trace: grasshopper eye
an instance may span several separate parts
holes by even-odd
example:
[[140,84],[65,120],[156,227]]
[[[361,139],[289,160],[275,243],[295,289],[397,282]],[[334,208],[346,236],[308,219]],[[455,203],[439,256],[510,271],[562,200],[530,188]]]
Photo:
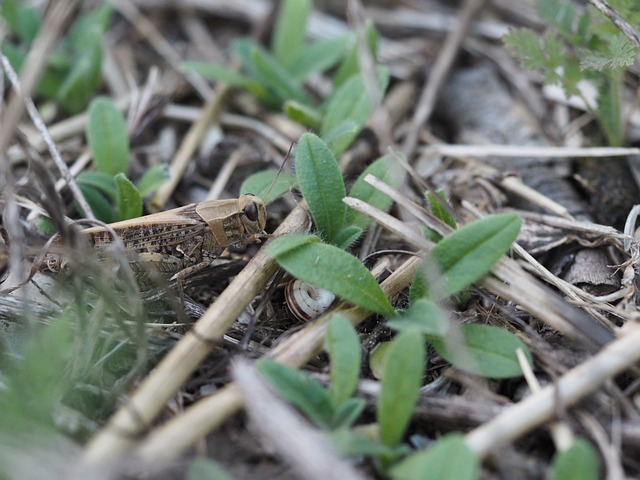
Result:
[[257,205],[253,202],[251,202],[246,205],[243,210],[244,213],[248,219],[249,220],[253,222],[257,221],[259,216],[258,213],[258,209]]

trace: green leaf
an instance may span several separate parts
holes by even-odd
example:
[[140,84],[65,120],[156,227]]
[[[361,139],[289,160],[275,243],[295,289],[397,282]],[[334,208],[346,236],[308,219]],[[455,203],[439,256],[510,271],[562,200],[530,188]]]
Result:
[[87,130],[87,137],[97,170],[108,174],[115,175],[119,173],[127,173],[129,157],[129,141],[125,122],[123,116],[109,99],[101,97],[92,101],[89,107]]
[[294,276],[332,292],[343,299],[368,310],[388,316],[394,316],[394,310],[373,276],[365,266],[355,257],[334,246],[314,241],[315,236],[295,236],[292,241],[289,236],[276,239],[266,247],[267,255],[276,258],[281,267]]
[[263,199],[267,203],[275,200],[285,193],[297,187],[297,181],[296,177],[288,172],[275,169],[269,169],[258,172],[247,177],[240,187],[240,194],[250,193]]
[[271,45],[271,49],[276,60],[289,71],[294,65],[299,52],[306,41],[306,30],[307,22],[311,9],[312,5],[310,0],[283,0],[280,5],[273,32]]
[[340,429],[331,433],[331,437],[334,444],[346,455],[353,457],[360,457],[365,456],[393,458],[404,452],[398,450],[402,450],[398,448],[393,448],[376,441],[369,436],[362,433],[361,431],[352,429]]
[[420,298],[416,301],[411,303],[411,308],[398,314],[394,319],[387,321],[388,326],[400,331],[413,331],[434,336],[443,336],[447,333],[450,323],[447,317],[436,303],[424,298]]
[[142,198],[135,186],[123,173],[119,173],[114,177],[115,179],[117,190],[116,204],[120,219],[124,220],[141,216],[142,212]]
[[527,357],[528,361],[532,365],[532,357],[526,345],[515,335],[500,328],[492,326],[479,324],[466,324],[459,327],[459,335],[449,335],[441,337],[429,337],[430,341],[440,356],[458,368],[477,375],[490,378],[506,378],[522,376],[522,372],[516,354],[516,349],[521,348]]
[[[364,180],[369,173],[393,188],[398,188],[402,184],[405,175],[405,171],[396,160],[393,155],[389,154],[381,157],[366,168],[354,183],[348,195],[359,199],[379,209],[384,211],[388,210],[392,203],[391,199],[369,184]],[[372,220],[352,209],[347,209],[346,223],[350,225],[355,225],[365,230],[370,224]]]
[[353,327],[344,316],[338,315],[330,322],[325,338],[325,350],[330,357],[331,367],[331,382],[329,390],[334,405],[338,406],[345,402],[353,395],[359,379],[361,360],[361,349],[359,339]]
[[363,126],[350,119],[345,119],[321,136],[334,154],[338,155],[347,148],[351,144],[362,128]]
[[463,436],[457,433],[447,435],[439,440],[427,450],[412,454],[391,469],[391,477],[396,480],[473,480],[479,477],[479,460],[466,445]]
[[292,100],[286,100],[283,105],[283,111],[288,118],[300,124],[315,130],[320,129],[321,119],[321,114],[311,107]]
[[101,78],[102,60],[103,56],[102,45],[98,39],[86,43],[84,51],[73,58],[73,64],[59,87],[56,98],[65,109],[72,113],[76,113],[84,109],[86,105],[93,96],[95,91],[100,83]]
[[346,194],[342,177],[335,158],[325,143],[316,135],[309,133],[304,133],[299,140],[295,152],[295,163],[298,182],[302,193],[307,202],[308,206],[316,227],[326,241],[332,243],[344,225],[346,210],[346,206],[342,201]]
[[373,376],[377,379],[382,379],[384,372],[384,367],[390,346],[391,346],[391,341],[382,341],[377,344],[369,353],[369,368]]
[[548,477],[549,480],[595,480],[601,477],[599,474],[600,469],[598,456],[591,443],[581,438],[577,438],[567,450],[557,453],[553,459],[550,473]]
[[[112,206],[101,192],[90,186],[79,183],[79,187],[92,210],[96,218],[106,223],[111,223],[115,221],[115,217]],[[76,203],[76,210],[81,213],[82,211]]]
[[82,52],[89,42],[101,43],[105,32],[111,19],[113,8],[108,2],[104,2],[97,8],[88,10],[73,24],[65,41],[71,51],[75,53]]
[[271,93],[260,82],[250,77],[239,73],[234,69],[222,64],[217,64],[209,62],[193,61],[188,61],[181,64],[181,70],[187,72],[192,72],[200,74],[208,78],[222,82],[245,89],[262,101],[269,101]]
[[60,408],[61,397],[69,388],[69,382],[63,373],[67,370],[72,350],[74,332],[69,318],[59,317],[45,329],[40,329],[25,337],[25,342],[20,355],[20,362],[13,368],[6,371],[8,365],[3,365],[3,393],[0,397],[0,423],[6,429],[6,424],[15,425],[22,421],[28,420],[31,426],[39,424],[53,429],[53,413]]
[[519,216],[515,214],[497,214],[470,223],[452,233],[439,242],[431,251],[430,258],[436,260],[442,275],[441,279],[447,295],[452,295],[466,288],[484,276],[499,259],[510,247],[517,237],[521,224]]
[[206,457],[198,457],[189,462],[186,479],[189,480],[233,480],[234,477],[228,472],[218,463]]
[[399,443],[409,423],[422,381],[425,365],[425,349],[422,335],[412,332],[402,332],[394,338],[389,349],[384,363],[380,394],[377,401],[377,408],[376,412],[382,441],[386,446],[393,446]]
[[80,173],[76,178],[77,184],[88,186],[96,189],[107,195],[111,199],[115,201],[116,197],[116,184],[113,176],[103,172],[94,171],[92,172],[85,171]]
[[335,412],[332,421],[332,429],[349,428],[360,416],[366,405],[366,401],[359,398],[350,398],[335,408]]
[[428,297],[429,293],[426,279],[426,275],[424,269],[425,265],[424,261],[420,268],[417,269],[414,275],[414,277],[410,286],[409,295],[409,301],[410,305],[414,305],[419,299]]
[[15,0],[4,0],[2,3],[2,16],[6,21],[12,32],[17,36],[20,41],[30,44],[35,38],[40,28],[41,23],[36,10]]
[[137,189],[142,198],[151,194],[169,179],[169,173],[167,167],[164,165],[155,165],[147,170],[138,181],[136,184]]
[[329,428],[333,414],[333,408],[330,396],[320,383],[303,372],[268,359],[261,359],[256,364],[257,368],[268,382],[282,396],[320,426]]
[[359,239],[363,232],[363,231],[360,227],[352,225],[348,225],[341,230],[336,236],[334,243],[338,248],[345,249],[349,248],[352,245]]
[[259,75],[261,80],[266,87],[274,92],[282,103],[287,100],[294,100],[303,104],[309,103],[306,95],[304,91],[301,87],[281,65],[267,52],[264,49],[255,47],[251,53],[251,59],[253,63],[253,67]]
[[351,34],[338,37],[330,38],[318,41],[311,44],[305,45],[300,49],[294,62],[289,67],[289,71],[294,78],[300,81],[308,78],[311,74],[322,72],[332,67],[344,56],[349,44],[353,38]]
[[292,251],[310,244],[316,243],[320,243],[321,239],[315,235],[305,234],[292,234],[276,238],[266,247],[266,251],[269,256],[277,259],[291,252]]
[[455,229],[457,225],[456,221],[450,211],[445,208],[446,199],[443,191],[439,191],[435,196],[431,192],[427,192],[426,196],[429,206],[431,213],[437,218],[443,221],[447,225]]
[[622,146],[624,142],[623,120],[621,109],[620,86],[621,78],[620,74],[613,74],[608,76],[604,76],[598,83],[598,90],[599,92],[595,114],[601,127],[607,138],[609,145],[614,146]]
[[[327,105],[321,128],[321,136],[324,137],[346,119],[352,121],[358,126],[358,131],[367,123],[375,100],[370,98],[361,75],[355,75],[337,89],[330,99]],[[382,66],[376,69],[378,94],[383,94],[388,83],[388,70]],[[338,155],[350,145],[356,135],[356,133],[342,140],[338,145],[335,141],[332,150]]]
[[264,90],[259,83],[249,77],[237,72],[236,70],[225,65],[201,61],[185,61],[180,66],[181,70],[185,72],[192,72],[197,73],[211,79],[223,82],[252,91],[257,88]]
[[[346,81],[354,75],[358,74],[360,70],[359,65],[359,47],[355,42],[351,48],[351,49],[337,69],[336,73],[333,76],[333,82],[334,88],[338,88],[343,85]],[[373,58],[377,60],[377,54],[378,34],[373,23],[367,19],[365,26],[365,36],[368,48]]]
[[93,96],[100,82],[103,56],[102,45],[104,35],[112,14],[112,8],[107,1],[99,7],[89,11],[75,22],[64,42],[65,49],[71,58],[71,65],[57,93],[56,97],[63,107],[71,112],[77,112],[84,109],[87,103]]

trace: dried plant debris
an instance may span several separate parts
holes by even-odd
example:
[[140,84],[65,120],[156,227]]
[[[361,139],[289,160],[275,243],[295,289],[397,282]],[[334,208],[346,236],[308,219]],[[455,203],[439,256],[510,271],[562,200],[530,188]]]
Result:
[[331,2],[317,0],[177,2],[65,0],[48,4],[3,0],[0,14],[6,27],[0,63],[4,72],[0,165],[0,478],[341,478],[570,479],[640,477],[636,365],[639,359],[637,206],[640,115],[637,111],[638,8],[632,0],[576,2],[568,0],[505,1]]

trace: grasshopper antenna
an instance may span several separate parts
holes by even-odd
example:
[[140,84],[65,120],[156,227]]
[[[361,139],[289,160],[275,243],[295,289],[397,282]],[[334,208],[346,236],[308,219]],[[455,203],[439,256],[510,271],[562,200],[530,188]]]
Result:
[[268,196],[271,192],[287,161],[290,155],[295,144],[295,142],[292,142],[275,176],[266,192],[262,198],[265,203]]

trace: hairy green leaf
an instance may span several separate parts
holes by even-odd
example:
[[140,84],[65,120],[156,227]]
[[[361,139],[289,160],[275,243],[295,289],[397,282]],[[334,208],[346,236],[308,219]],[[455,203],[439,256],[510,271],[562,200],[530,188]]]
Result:
[[442,275],[441,280],[447,295],[452,295],[466,288],[489,272],[491,268],[508,249],[515,240],[519,232],[521,222],[519,216],[515,214],[497,214],[469,223],[450,234],[438,243],[432,250],[429,258],[435,259]]
[[430,340],[438,354],[458,368],[477,375],[490,378],[507,378],[521,376],[522,372],[516,354],[516,349],[522,349],[530,363],[532,363],[531,355],[527,347],[517,336],[497,327],[480,324],[466,324],[460,326],[457,332],[450,333],[446,336],[429,336]]
[[422,381],[425,365],[425,349],[423,336],[415,332],[402,332],[394,338],[388,351],[384,364],[379,397],[378,396],[376,414],[380,429],[381,441],[388,446],[393,446],[399,443],[409,423]]
[[295,152],[295,163],[298,182],[302,193],[307,202],[316,227],[323,238],[332,243],[345,224],[346,206],[342,201],[346,194],[342,176],[334,156],[325,143],[317,135],[306,133],[300,137]]
[[314,241],[318,237],[308,236],[294,236],[293,241],[286,237],[276,239],[268,245],[266,251],[267,255],[276,258],[281,267],[294,276],[332,292],[343,299],[368,310],[388,316],[394,316],[394,310],[373,276],[365,266],[355,257],[334,246]]

